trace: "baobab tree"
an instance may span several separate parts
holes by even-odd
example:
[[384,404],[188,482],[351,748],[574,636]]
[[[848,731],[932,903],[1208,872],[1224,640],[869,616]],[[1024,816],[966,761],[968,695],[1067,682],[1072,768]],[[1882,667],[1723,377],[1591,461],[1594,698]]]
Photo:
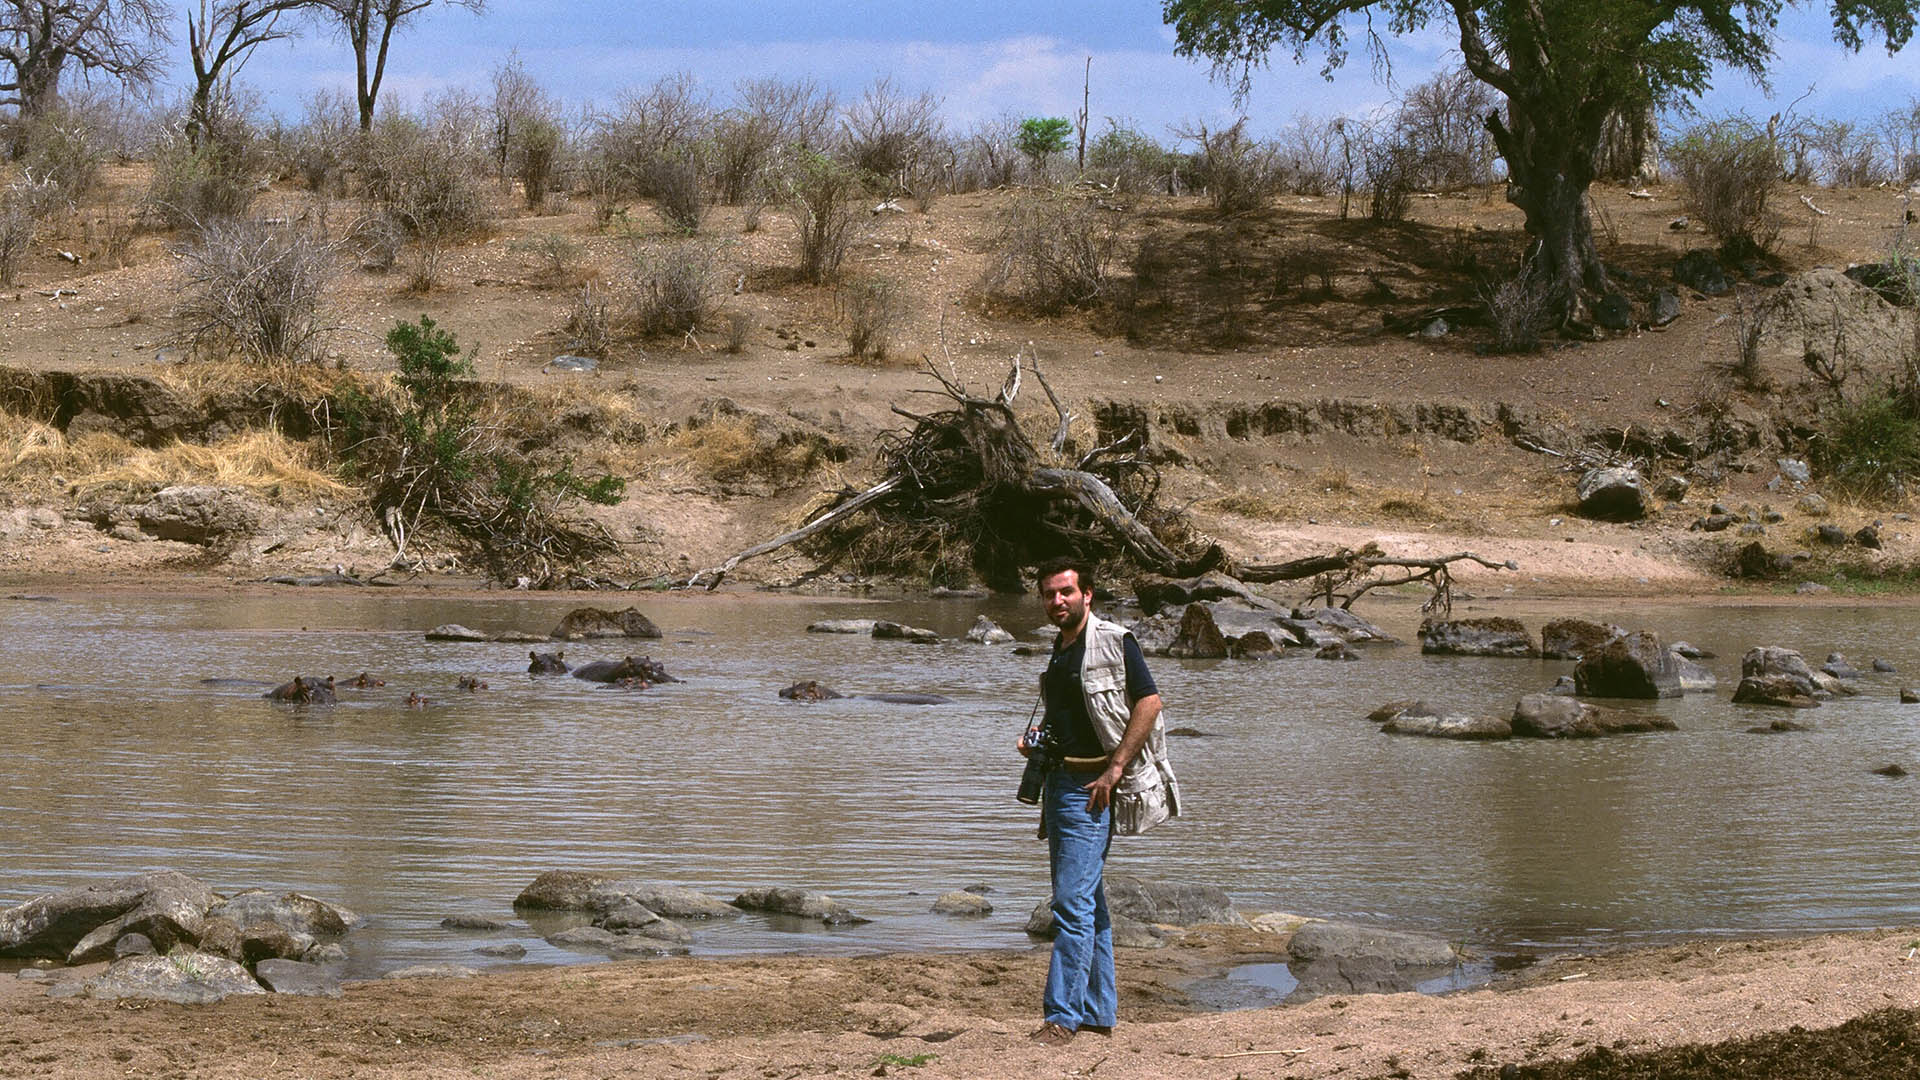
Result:
[[[0,106],[14,106],[23,122],[45,113],[58,99],[63,75],[74,65],[87,74],[100,74],[138,87],[151,83],[161,70],[160,47],[170,40],[167,25],[171,12],[166,0],[0,0]],[[17,125],[13,153],[24,152],[28,123]]]

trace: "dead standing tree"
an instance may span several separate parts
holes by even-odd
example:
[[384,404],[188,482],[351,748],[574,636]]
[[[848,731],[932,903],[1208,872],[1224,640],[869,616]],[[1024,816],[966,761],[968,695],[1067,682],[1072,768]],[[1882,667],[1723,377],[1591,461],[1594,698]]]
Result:
[[[868,514],[868,529],[928,536],[962,549],[973,570],[993,586],[1019,588],[1021,569],[1053,555],[1072,552],[1101,561],[1120,561],[1150,573],[1186,578],[1218,569],[1255,584],[1314,579],[1313,597],[1346,607],[1373,588],[1421,581],[1434,587],[1428,608],[1443,611],[1450,604],[1451,564],[1465,560],[1496,569],[1516,567],[1466,552],[1427,559],[1386,556],[1374,545],[1274,564],[1235,564],[1217,544],[1203,543],[1188,529],[1183,512],[1159,504],[1159,472],[1141,456],[1142,434],[1134,431],[1076,458],[1071,455],[1069,432],[1072,416],[1046,381],[1035,361],[1021,354],[993,398],[978,398],[928,360],[927,369],[951,407],[925,415],[894,407],[912,426],[881,438],[882,479],[863,491],[848,490],[801,527],[739,552],[719,565],[696,572],[686,586],[713,589],[740,563],[800,543],[831,560],[863,534],[849,531],[854,515]],[[1027,371],[1040,383],[1058,419],[1044,451],[1022,429],[1013,406]]]

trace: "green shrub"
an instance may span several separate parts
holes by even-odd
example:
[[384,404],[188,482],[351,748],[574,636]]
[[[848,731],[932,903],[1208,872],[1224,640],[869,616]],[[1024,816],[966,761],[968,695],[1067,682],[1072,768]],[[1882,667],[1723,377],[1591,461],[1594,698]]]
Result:
[[1136,194],[1167,189],[1168,179],[1177,167],[1177,157],[1150,137],[1130,125],[1109,118],[1107,130],[1091,143],[1087,150],[1087,171],[1122,193]]
[[852,242],[855,224],[855,202],[869,191],[869,175],[818,153],[805,152],[781,179],[781,191],[798,224],[802,276],[818,284],[834,278]]
[[1813,465],[1840,487],[1863,495],[1882,496],[1897,492],[1909,477],[1920,475],[1920,424],[1893,395],[1880,392],[1853,402],[1835,401],[1821,417],[1820,432],[1812,444]]
[[615,549],[605,530],[572,514],[580,500],[609,506],[624,497],[624,481],[608,475],[589,477],[575,473],[569,460],[545,463],[530,460],[501,433],[502,424],[485,422],[479,414],[480,395],[469,381],[474,366],[453,337],[424,315],[417,323],[397,323],[385,340],[398,366],[398,395],[371,394],[351,388],[337,401],[338,435],[347,472],[366,487],[373,517],[382,523],[403,562],[411,539],[424,535],[441,537],[484,566],[493,579],[504,582],[523,577],[540,588],[560,584],[590,561]]

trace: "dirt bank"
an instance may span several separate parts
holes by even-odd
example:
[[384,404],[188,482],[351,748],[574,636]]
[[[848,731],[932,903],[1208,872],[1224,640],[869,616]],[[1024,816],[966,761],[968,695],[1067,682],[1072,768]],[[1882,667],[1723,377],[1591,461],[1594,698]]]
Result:
[[[1913,930],[1761,941],[1711,941],[1604,955],[1555,957],[1493,988],[1435,998],[1411,994],[1325,998],[1305,1005],[1209,1015],[1190,1011],[1180,986],[1234,962],[1271,959],[1273,938],[1244,931],[1215,931],[1165,951],[1122,950],[1123,1023],[1109,1039],[1087,1034],[1060,1051],[1027,1045],[1044,970],[1045,951],[826,958],[668,959],[523,971],[468,979],[408,979],[352,985],[339,1001],[262,996],[197,1007],[48,999],[34,982],[0,980],[0,1077],[82,1078],[117,1075],[206,1078],[311,1077],[789,1077],[829,1075],[1191,1077],[1450,1077],[1470,1067],[1545,1063],[1603,1047],[1626,1055],[1694,1043],[1716,1043],[1796,1027],[1825,1029],[1875,1010],[1920,1008],[1920,960],[1912,959]],[[1661,1071],[1660,1076],[1772,1077],[1775,1073],[1724,1069],[1718,1072]],[[1860,1070],[1820,1075],[1877,1076],[1863,1056]],[[1581,1071],[1581,1077],[1645,1075],[1621,1072]]]

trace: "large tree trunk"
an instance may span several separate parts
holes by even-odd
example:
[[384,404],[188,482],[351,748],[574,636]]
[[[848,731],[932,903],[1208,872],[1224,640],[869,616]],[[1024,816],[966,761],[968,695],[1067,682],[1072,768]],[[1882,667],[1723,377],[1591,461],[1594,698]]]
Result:
[[1586,302],[1608,291],[1607,273],[1596,247],[1585,195],[1594,178],[1600,132],[1577,117],[1557,117],[1546,103],[1510,104],[1511,129],[1496,112],[1485,121],[1508,167],[1507,200],[1525,213],[1525,231],[1531,236],[1530,270],[1551,293],[1565,319],[1577,318]]

